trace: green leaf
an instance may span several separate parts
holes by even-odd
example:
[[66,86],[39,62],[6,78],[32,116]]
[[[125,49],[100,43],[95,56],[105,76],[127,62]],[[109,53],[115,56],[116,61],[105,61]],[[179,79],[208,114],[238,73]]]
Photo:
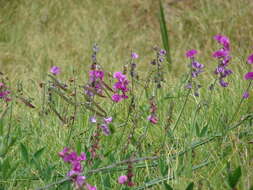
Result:
[[24,144],[20,143],[21,155],[24,161],[29,164],[29,155],[27,149]]
[[[163,46],[167,53],[166,53],[168,64],[171,64],[172,62],[170,54],[170,47],[169,43],[168,32],[165,19],[164,11],[163,6],[161,0],[160,1],[160,13],[159,17],[160,25],[160,29],[163,45]],[[170,69],[170,65],[168,65],[169,67]]]
[[194,184],[192,181],[187,187],[186,190],[193,190]]
[[164,158],[162,158],[158,160],[158,162],[161,174],[164,176],[167,175],[168,169],[168,167]]
[[202,128],[200,135],[200,137],[204,137],[206,135],[208,128],[208,126],[206,126]]
[[35,159],[39,159],[43,153],[45,149],[45,147],[42,148],[35,152],[33,156]]
[[173,189],[170,185],[165,182],[164,183],[165,189],[168,190],[173,190]]
[[229,186],[233,189],[234,188],[235,188],[242,174],[241,172],[241,168],[239,165],[239,167],[229,174],[228,179]]
[[77,154],[80,154],[82,150],[82,144],[80,140],[79,140],[76,145],[76,150]]

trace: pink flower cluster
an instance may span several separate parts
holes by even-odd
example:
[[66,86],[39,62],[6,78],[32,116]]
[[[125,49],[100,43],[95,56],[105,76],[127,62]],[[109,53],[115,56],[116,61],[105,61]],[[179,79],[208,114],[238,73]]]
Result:
[[89,190],[96,190],[96,186],[92,186],[85,181],[86,177],[82,175],[83,169],[82,164],[81,166],[81,161],[85,161],[86,159],[86,154],[82,152],[79,157],[76,152],[70,150],[69,148],[65,147],[62,151],[58,153],[61,158],[62,158],[64,162],[72,164],[71,165],[71,169],[68,173],[67,175],[71,178],[74,183],[76,188],[78,189],[82,189],[83,185],[86,185],[86,188]]
[[151,113],[148,117],[147,119],[151,122],[149,123],[156,124],[157,124],[158,120],[157,116],[156,118],[157,107],[153,99],[151,99],[150,104],[150,113]]
[[[89,73],[90,84],[87,86],[94,89],[97,93],[102,95],[103,90],[102,86],[103,88],[101,81],[105,80],[104,79],[104,72],[102,70],[94,69],[96,70],[91,70]],[[95,94],[90,91],[86,91],[86,94],[90,96],[95,96],[93,95]]]
[[10,93],[10,91],[9,91],[7,86],[4,85],[4,83],[0,82],[0,99],[2,99],[7,102],[11,101],[11,98],[9,97]]
[[220,35],[215,35],[214,38],[218,43],[222,45],[222,47],[218,50],[213,53],[213,57],[217,58],[219,61],[219,63],[217,67],[216,68],[214,73],[219,76],[219,82],[222,87],[226,87],[228,86],[228,82],[225,82],[224,79],[225,78],[231,74],[232,74],[232,70],[228,69],[227,68],[228,65],[231,59],[230,52],[230,42],[228,38],[228,37]]
[[119,102],[123,99],[127,99],[129,97],[125,93],[129,91],[128,86],[129,82],[126,77],[125,75],[124,75],[120,72],[115,72],[113,76],[114,78],[118,80],[114,85],[113,87],[115,91],[115,93],[112,97],[112,100],[115,102]]
[[55,66],[54,66],[52,67],[51,67],[50,71],[53,75],[57,75],[60,74],[61,70],[59,67]]
[[[253,80],[253,72],[249,72],[245,74],[244,79],[247,80]],[[249,64],[253,64],[253,54],[251,54],[247,59],[247,63]],[[244,92],[243,97],[245,99],[247,99],[249,96],[249,92],[245,91],[247,92]]]

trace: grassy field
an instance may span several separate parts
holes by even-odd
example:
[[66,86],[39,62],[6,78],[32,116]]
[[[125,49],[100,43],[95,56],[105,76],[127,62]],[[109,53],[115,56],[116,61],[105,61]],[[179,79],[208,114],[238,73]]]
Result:
[[[167,23],[172,61],[172,69],[168,72],[166,61],[162,62],[160,68],[149,63],[157,56],[153,46],[162,47],[159,20],[159,1],[145,0],[58,0],[0,0],[0,76],[0,81],[8,87],[12,99],[9,103],[0,98],[0,190],[25,190],[36,189],[49,185],[46,189],[73,189],[73,183],[66,179],[66,174],[70,169],[70,165],[62,161],[58,154],[65,147],[69,147],[78,153],[85,152],[88,160],[82,162],[87,183],[96,186],[98,190],[155,189],[191,189],[191,182],[195,183],[193,189],[204,190],[237,189],[253,190],[253,143],[252,114],[253,93],[249,88],[249,98],[242,100],[242,96],[249,84],[243,76],[253,68],[246,61],[248,56],[253,53],[253,0],[200,0],[162,1]],[[229,67],[234,73],[225,80],[229,82],[229,87],[223,88],[217,82],[213,91],[208,90],[217,77],[213,72],[219,63],[211,54],[221,47],[212,37],[217,34],[222,34],[230,38],[232,60]],[[105,73],[104,81],[109,87],[104,86],[104,98],[97,94],[92,99],[85,95],[83,87],[88,84],[94,43],[98,43],[99,49],[97,61]],[[116,79],[111,76],[115,71],[125,71],[129,82],[128,98],[116,103],[110,100],[114,92],[110,91]],[[196,59],[206,67],[199,77],[192,79],[189,73],[189,59],[184,55],[188,49],[196,49],[198,53]],[[129,166],[133,167],[133,187],[118,184],[118,176],[130,174]],[[112,121],[109,125],[110,135],[104,135],[101,125],[106,117],[112,117]],[[199,96],[194,95],[194,90],[184,88],[191,80],[202,86],[199,90]],[[147,119],[152,113],[152,108],[159,121],[155,125]],[[61,67],[60,75],[52,75],[49,70],[53,66]],[[131,76],[134,61],[136,65],[136,71],[139,77]],[[162,88],[157,88],[157,82],[163,74]],[[139,59],[131,59],[131,52],[137,52]],[[98,119],[95,124],[89,121],[94,115]],[[91,155],[95,150],[96,156]],[[231,187],[237,182],[236,187]]]

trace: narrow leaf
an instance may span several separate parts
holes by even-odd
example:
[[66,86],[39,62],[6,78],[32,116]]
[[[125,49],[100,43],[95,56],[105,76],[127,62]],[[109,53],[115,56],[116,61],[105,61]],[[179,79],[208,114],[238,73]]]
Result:
[[29,155],[27,149],[24,144],[20,143],[21,155],[24,160],[25,161],[27,162],[25,163],[29,163]]
[[238,168],[234,170],[234,171],[230,173],[228,177],[228,181],[229,185],[232,189],[235,188],[242,174],[241,171],[241,167],[238,167]]
[[194,184],[192,181],[187,187],[186,190],[193,190]]
[[[170,54],[170,47],[169,43],[168,32],[165,19],[164,11],[163,6],[161,0],[159,1],[160,3],[160,14],[159,18],[160,24],[161,37],[162,37],[163,46],[167,53],[166,53],[168,64],[171,64],[172,62]],[[170,66],[169,67],[170,69]]]

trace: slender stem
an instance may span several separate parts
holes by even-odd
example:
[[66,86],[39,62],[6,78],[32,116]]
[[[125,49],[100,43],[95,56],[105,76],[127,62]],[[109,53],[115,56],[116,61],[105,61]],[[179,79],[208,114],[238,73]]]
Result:
[[[232,117],[231,116],[231,121],[228,123],[231,123],[237,115],[239,111],[244,99],[246,98],[242,97],[239,104],[238,105]],[[248,87],[247,87],[245,92],[248,92],[251,86],[252,82],[252,81],[251,79],[248,85]]]
[[187,101],[188,101],[191,90],[192,89],[188,89],[188,90],[184,103],[182,108],[181,109],[178,117],[173,128],[172,127],[172,131],[174,131],[178,125],[180,119],[185,108]]

